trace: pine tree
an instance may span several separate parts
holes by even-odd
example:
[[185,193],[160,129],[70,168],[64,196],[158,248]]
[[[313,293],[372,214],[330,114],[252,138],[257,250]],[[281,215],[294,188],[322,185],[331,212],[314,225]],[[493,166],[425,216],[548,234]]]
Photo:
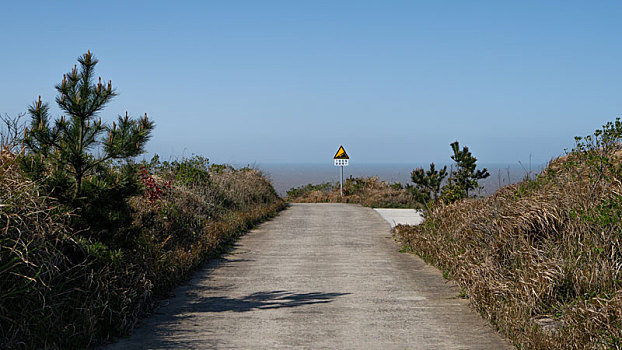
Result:
[[450,157],[456,162],[456,169],[452,174],[453,184],[461,187],[464,192],[464,196],[468,198],[469,196],[469,191],[473,189],[479,188],[478,180],[486,178],[490,175],[486,168],[480,170],[476,170],[477,165],[476,164],[477,159],[474,157],[466,146],[460,151],[458,140],[450,144],[454,154]]
[[435,164],[431,162],[429,171],[426,171],[422,168],[418,168],[412,171],[411,176],[412,181],[415,183],[415,189],[422,194],[424,201],[426,201],[432,198],[436,201],[439,195],[442,182],[447,175],[447,166],[445,166],[439,170],[435,170]]
[[71,72],[64,75],[61,83],[55,86],[58,93],[55,101],[65,114],[52,122],[49,113],[49,106],[39,98],[30,107],[28,111],[31,117],[30,127],[25,130],[24,142],[27,151],[23,162],[27,171],[35,177],[41,179],[51,194],[63,202],[80,209],[80,213],[85,215],[110,209],[111,212],[99,214],[108,217],[108,221],[118,219],[119,204],[123,204],[127,197],[137,192],[139,188],[135,170],[132,164],[132,158],[144,152],[144,146],[149,139],[154,126],[145,113],[144,118],[132,119],[126,114],[111,125],[105,124],[98,117],[99,113],[112,98],[117,95],[110,82],[102,83],[100,76],[95,84],[95,68],[98,61],[89,51],[78,58],[79,66],[75,65]]

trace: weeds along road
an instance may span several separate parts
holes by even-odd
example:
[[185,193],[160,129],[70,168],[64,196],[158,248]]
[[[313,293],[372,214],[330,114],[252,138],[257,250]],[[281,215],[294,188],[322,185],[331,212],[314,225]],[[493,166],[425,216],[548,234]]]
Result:
[[468,306],[468,301],[459,298],[459,289],[442,278],[439,272],[411,254],[400,253],[390,234],[390,225],[371,209],[353,205],[337,204],[294,204],[273,220],[261,225],[239,240],[232,252],[199,271],[193,280],[175,290],[172,298],[150,318],[143,320],[131,337],[111,345],[106,349],[157,349],[161,348],[198,349],[220,348],[225,349],[322,349],[510,349],[510,345]]

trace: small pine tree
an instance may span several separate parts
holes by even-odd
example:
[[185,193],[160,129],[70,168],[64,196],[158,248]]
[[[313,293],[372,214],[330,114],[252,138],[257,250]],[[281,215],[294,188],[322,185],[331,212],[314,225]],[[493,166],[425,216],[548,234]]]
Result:
[[454,154],[450,157],[456,162],[456,169],[452,174],[452,184],[460,187],[464,192],[464,197],[469,198],[469,191],[473,189],[479,188],[479,180],[490,176],[486,168],[480,170],[476,170],[477,165],[476,164],[477,159],[474,157],[466,146],[460,151],[458,140],[450,144]]
[[28,111],[31,117],[30,127],[25,130],[24,142],[26,149],[23,163],[27,171],[34,177],[42,180],[48,191],[62,202],[75,208],[89,226],[104,225],[128,216],[120,211],[126,210],[126,199],[137,192],[140,188],[132,158],[144,152],[144,146],[150,137],[154,124],[146,115],[139,119],[132,119],[126,114],[111,125],[104,124],[97,115],[111,99],[117,95],[110,81],[106,84],[101,82],[101,77],[94,83],[95,75],[94,70],[98,61],[89,51],[78,59],[79,67],[75,65],[72,71],[64,75],[62,82],[55,87],[58,93],[56,101],[61,110],[67,114],[52,122],[50,118],[48,104],[42,102],[40,98],[31,105]]
[[434,163],[431,163],[429,171],[426,171],[422,168],[417,168],[411,172],[411,178],[415,185],[416,191],[421,194],[423,200],[426,202],[431,198],[436,201],[438,199],[442,182],[447,175],[447,166],[444,166],[441,170],[436,170]]

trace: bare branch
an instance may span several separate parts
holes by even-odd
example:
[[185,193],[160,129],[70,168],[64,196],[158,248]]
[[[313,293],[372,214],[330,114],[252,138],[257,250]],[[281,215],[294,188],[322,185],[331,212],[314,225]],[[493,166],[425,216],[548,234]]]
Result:
[[19,113],[16,117],[12,117],[6,114],[4,116],[0,115],[0,152],[6,152],[15,153],[21,150],[21,141],[22,141],[26,123],[22,118],[26,115],[23,113]]

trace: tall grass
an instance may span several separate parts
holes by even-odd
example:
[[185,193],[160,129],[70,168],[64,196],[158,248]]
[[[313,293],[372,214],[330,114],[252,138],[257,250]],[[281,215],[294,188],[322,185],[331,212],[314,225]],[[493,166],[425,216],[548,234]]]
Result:
[[555,160],[535,179],[504,187],[488,198],[461,201],[429,211],[425,223],[419,227],[398,226],[395,233],[407,247],[457,280],[474,307],[519,347],[523,349],[597,349],[622,348],[622,168],[620,145],[621,124],[607,124],[593,136],[578,140],[577,147],[567,155]]
[[226,166],[207,167],[206,159],[192,159],[171,163],[145,166],[142,177],[146,188],[144,195],[132,198],[130,202],[134,222],[112,241],[103,242],[74,233],[66,223],[72,214],[58,206],[53,199],[41,196],[36,183],[27,180],[20,170],[14,154],[6,150],[0,156],[0,348],[15,349],[83,349],[126,332],[134,326],[140,315],[153,307],[154,300],[185,278],[205,260],[218,254],[235,238],[257,222],[275,214],[284,204],[261,173],[252,169],[236,169]]

